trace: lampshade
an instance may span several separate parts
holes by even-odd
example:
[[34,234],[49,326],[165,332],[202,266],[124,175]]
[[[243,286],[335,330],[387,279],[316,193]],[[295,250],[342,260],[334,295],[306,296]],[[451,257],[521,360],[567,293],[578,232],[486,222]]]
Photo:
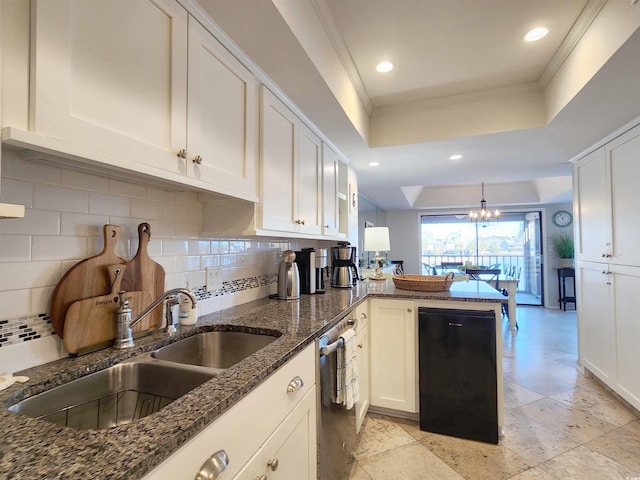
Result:
[[364,229],[364,251],[390,251],[390,246],[389,231],[388,227],[370,227]]

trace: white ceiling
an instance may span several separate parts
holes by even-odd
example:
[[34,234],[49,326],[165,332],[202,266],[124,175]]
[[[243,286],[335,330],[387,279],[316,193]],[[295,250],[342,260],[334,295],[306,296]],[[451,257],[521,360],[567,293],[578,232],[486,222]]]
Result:
[[[479,202],[480,182],[485,181],[489,206],[571,201],[570,159],[640,114],[640,96],[636,92],[640,74],[640,4],[630,0],[197,0],[202,7],[350,161],[358,175],[360,191],[385,210],[466,207]],[[548,26],[551,34],[537,43],[524,43],[521,38],[528,29],[541,25]],[[397,67],[385,76],[376,72],[374,67],[382,59],[391,59]],[[618,22],[606,39],[598,38],[614,21]],[[564,80],[583,76],[577,88]],[[465,156],[454,162],[447,158],[456,152]],[[373,160],[381,164],[376,168],[368,166]]]

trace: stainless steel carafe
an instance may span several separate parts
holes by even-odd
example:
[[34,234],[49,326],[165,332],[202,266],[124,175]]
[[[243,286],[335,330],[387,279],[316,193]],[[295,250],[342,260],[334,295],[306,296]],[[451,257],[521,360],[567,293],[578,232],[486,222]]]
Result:
[[277,298],[283,300],[288,300],[299,299],[300,295],[300,280],[298,267],[295,261],[296,256],[294,251],[290,250],[286,250],[283,254],[283,260],[279,267],[278,276],[278,287]]
[[355,264],[356,254],[356,247],[350,246],[349,242],[338,242],[338,246],[331,247],[332,265],[331,286],[339,288],[349,288],[356,284],[357,276],[357,268]]

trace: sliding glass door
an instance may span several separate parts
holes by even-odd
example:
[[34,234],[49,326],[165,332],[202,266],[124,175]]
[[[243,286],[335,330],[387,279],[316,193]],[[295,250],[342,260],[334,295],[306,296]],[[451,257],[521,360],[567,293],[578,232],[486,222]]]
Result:
[[443,269],[443,265],[462,264],[470,264],[474,266],[500,268],[502,272],[501,278],[518,279],[518,289],[517,300],[518,304],[543,305],[541,233],[541,214],[537,211],[501,213],[499,222],[485,227],[470,221],[468,215],[421,215],[421,229],[422,263],[423,273],[440,273]]

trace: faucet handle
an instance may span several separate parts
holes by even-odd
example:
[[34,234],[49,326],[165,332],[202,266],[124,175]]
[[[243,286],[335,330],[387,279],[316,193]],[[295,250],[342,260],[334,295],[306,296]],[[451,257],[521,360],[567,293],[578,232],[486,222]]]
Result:
[[170,335],[175,334],[177,330],[175,325],[173,321],[173,313],[172,308],[180,303],[176,295],[172,297],[168,297],[165,302],[165,307],[166,329],[166,333]]

